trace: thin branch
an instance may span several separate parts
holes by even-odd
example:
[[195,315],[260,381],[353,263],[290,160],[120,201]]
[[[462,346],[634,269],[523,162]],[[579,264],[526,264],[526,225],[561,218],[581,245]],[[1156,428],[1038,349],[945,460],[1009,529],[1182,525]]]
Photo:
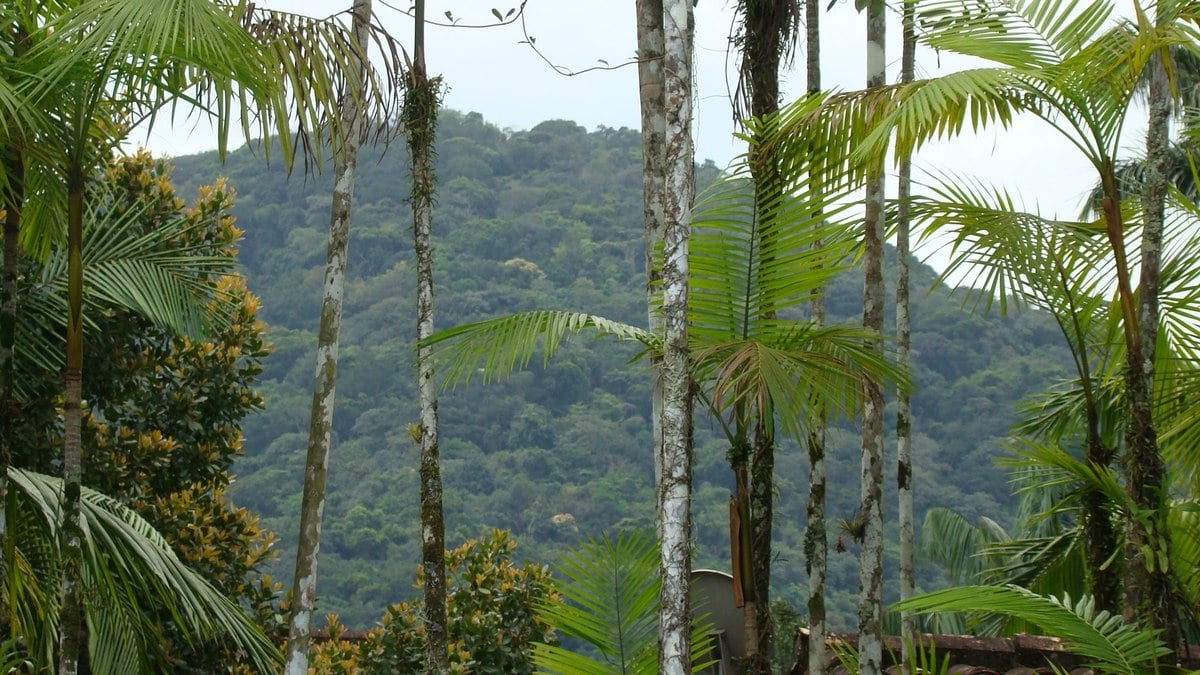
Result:
[[[512,24],[519,20],[523,20],[524,11],[528,0],[523,0],[516,10],[511,9],[502,18],[497,9],[491,10],[500,20],[496,22],[483,24],[464,24],[453,18],[452,14],[448,10],[445,14],[450,22],[445,23],[424,19],[424,24],[448,28],[481,29],[500,27]],[[411,9],[407,10],[400,9],[399,7],[384,0],[375,0],[381,5],[401,14],[416,19],[415,10]]]

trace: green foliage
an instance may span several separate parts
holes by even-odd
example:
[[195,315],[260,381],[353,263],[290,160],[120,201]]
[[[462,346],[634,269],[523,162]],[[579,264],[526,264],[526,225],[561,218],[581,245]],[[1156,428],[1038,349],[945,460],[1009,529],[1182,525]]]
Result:
[[[657,671],[658,614],[661,584],[658,547],[652,530],[621,531],[614,539],[607,534],[581,542],[561,557],[557,565],[561,580],[555,585],[559,595],[539,603],[538,616],[570,642],[587,644],[600,658],[556,642],[534,644],[533,660],[541,672],[569,675],[604,675],[612,673],[646,675]],[[691,644],[693,669],[699,670],[709,665],[706,661],[711,649],[711,626],[706,620],[693,620]]]
[[[89,659],[94,673],[147,672],[171,657],[173,649],[196,648],[220,638],[228,641],[229,648],[241,650],[240,662],[261,671],[273,669],[280,655],[246,611],[186,565],[146,520],[116,500],[84,487],[81,493],[83,552],[82,583],[89,601],[84,605],[89,635]],[[4,581],[5,596],[11,601],[8,631],[25,642],[29,657],[42,669],[54,664],[61,557],[54,543],[58,537],[61,479],[12,467],[9,471],[9,490],[5,513],[12,531],[11,567]],[[170,621],[169,634],[184,644],[175,646],[163,638],[160,621]]]
[[582,542],[558,561],[557,567],[562,579],[556,586],[561,597],[539,605],[538,616],[564,636],[585,642],[598,652],[599,660],[557,644],[535,644],[534,661],[542,670],[555,673],[652,673],[657,665],[657,614],[659,598],[658,555],[654,537],[650,531],[621,532],[614,538],[605,535]]
[[1102,611],[1096,611],[1092,600],[1086,596],[1074,602],[1065,594],[1061,599],[1041,596],[1023,588],[1012,586],[964,586],[931,593],[900,603],[896,609],[908,609],[915,612],[962,611],[985,612],[1015,616],[1036,625],[1046,634],[1062,638],[1066,649],[1090,660],[1090,666],[1104,672],[1137,675],[1153,668],[1154,661],[1171,651],[1157,639],[1155,632],[1123,623],[1121,617]]
[[[168,166],[142,152],[114,161],[104,172],[105,209],[116,217],[135,216],[124,232],[127,237],[155,242],[151,255],[172,258],[177,268],[198,265],[212,298],[208,311],[221,318],[206,337],[174,336],[128,311],[109,306],[91,313],[93,324],[89,337],[83,437],[85,484],[131,507],[164,536],[180,559],[220,592],[249,609],[262,628],[277,631],[274,583],[265,573],[275,537],[261,528],[257,515],[229,503],[230,469],[243,450],[242,421],[264,403],[254,385],[269,350],[257,315],[259,303],[241,277],[225,275],[209,261],[232,257],[241,233],[230,214],[234,194],[224,181],[202,189],[193,207],[185,208],[171,185]],[[58,472],[54,460],[63,441],[57,407],[58,373],[34,370],[18,427],[22,441],[13,464],[48,473]],[[158,667],[181,673],[210,671],[243,663],[246,655],[234,641],[214,638],[201,643],[185,639],[167,608],[148,598],[140,598],[141,612],[159,619],[162,649],[148,650]],[[22,308],[54,300],[53,288],[27,283],[21,296]],[[59,340],[48,327],[25,323],[19,336],[22,341]]]
[[[604,128],[589,131],[564,120],[506,133],[477,113],[441,112],[436,170],[442,180],[435,214],[439,327],[457,326],[551,306],[601,316],[628,326],[646,325],[639,135],[635,130]],[[441,394],[439,404],[447,537],[457,542],[494,527],[509,529],[520,542],[520,559],[553,561],[585,534],[651,526],[654,512],[648,373],[639,341],[592,340],[586,332],[561,342],[548,369],[535,354],[527,371],[485,387],[473,383]],[[321,611],[337,613],[349,628],[371,627],[390,603],[410,595],[411,573],[392,561],[419,559],[416,453],[404,425],[416,419],[415,387],[397,373],[412,368],[411,333],[396,326],[415,291],[408,208],[395,192],[407,177],[406,154],[363,150],[356,187],[355,231],[350,246],[335,425],[339,456],[331,468],[322,557]],[[280,167],[265,169],[251,152],[236,151],[219,167],[213,154],[174,159],[181,193],[224,173],[239,190],[234,212],[245,232],[239,256],[251,288],[264,299],[260,315],[275,351],[265,362],[260,388],[268,403],[244,422],[246,455],[237,460],[233,499],[282,536],[275,576],[290,577],[311,383],[329,207],[327,178],[288,182]],[[1013,509],[1011,488],[993,469],[1021,396],[1065,375],[1069,359],[1053,323],[1036,311],[1006,317],[969,315],[927,267],[914,266],[913,303],[917,515],[934,505],[952,505],[972,519],[985,514],[1007,524]],[[728,569],[728,443],[716,422],[701,416],[696,427],[696,565]],[[777,535],[773,587],[794,603],[804,595],[803,551],[805,453],[786,441],[777,453]],[[831,555],[829,607],[835,628],[851,627],[858,580],[853,555]],[[830,484],[858,484],[859,469],[851,425],[830,434]],[[835,276],[826,297],[832,323],[860,319],[861,273]],[[831,517],[853,517],[857,512],[857,491],[829,490]],[[697,166],[697,186],[712,184],[719,170],[710,163]],[[928,589],[945,582],[930,571],[918,583]],[[803,320],[795,307],[781,318]]]
[[[533,672],[532,652],[534,642],[555,643],[553,629],[535,612],[538,606],[557,599],[548,568],[535,564],[516,565],[511,558],[516,544],[505,531],[496,530],[485,539],[469,541],[446,553],[448,639],[451,672],[501,675]],[[335,620],[331,625],[330,640],[316,646],[312,661],[318,672],[379,674],[424,672],[425,629],[421,613],[421,600],[414,600],[393,605],[387,609],[380,628],[373,630],[354,649],[339,639],[341,625]],[[422,572],[418,569],[417,590],[423,587]]]

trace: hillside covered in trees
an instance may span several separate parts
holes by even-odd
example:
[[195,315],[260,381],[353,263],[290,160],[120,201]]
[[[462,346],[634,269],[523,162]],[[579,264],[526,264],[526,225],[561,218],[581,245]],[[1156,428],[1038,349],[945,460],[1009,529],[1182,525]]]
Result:
[[[570,121],[547,121],[527,131],[500,130],[478,115],[445,111],[440,118],[437,154],[438,191],[435,218],[437,325],[443,328],[519,310],[543,308],[582,310],[640,326],[646,322],[639,134],[627,129],[586,130]],[[551,360],[500,384],[471,383],[443,394],[440,403],[447,546],[501,527],[513,532],[519,557],[550,562],[561,548],[587,535],[633,527],[652,527],[655,509],[649,414],[650,369],[631,345],[576,340]],[[328,504],[321,563],[320,612],[338,612],[347,626],[366,627],[378,620],[387,604],[410,596],[419,559],[417,453],[408,425],[417,420],[413,353],[415,298],[406,153],[400,145],[362,158],[352,226]],[[234,211],[245,234],[239,257],[274,349],[259,383],[266,407],[244,423],[246,455],[234,468],[233,500],[255,512],[280,538],[276,578],[287,579],[292,573],[329,212],[329,176],[293,176],[242,149],[220,165],[215,154],[175,158],[174,180],[183,194],[224,174],[237,194]],[[1008,522],[1013,505],[1006,471],[996,466],[1018,400],[1065,375],[1069,359],[1053,321],[1036,313],[1005,317],[972,315],[969,295],[936,286],[934,270],[919,266],[913,280],[915,479],[917,520],[933,505]],[[728,569],[728,499],[733,487],[722,430],[709,420],[696,421],[695,495],[696,567]],[[793,444],[776,459],[775,598],[802,603],[807,459]],[[857,431],[850,425],[831,437],[829,512],[834,520],[857,516],[859,459]],[[831,613],[835,628],[852,626],[857,569],[852,538],[845,535],[830,559]],[[827,295],[831,321],[856,320],[861,312],[862,274],[842,277]],[[698,186],[715,180],[721,169],[708,161],[697,170]],[[940,584],[937,572],[925,565],[919,583],[927,589]],[[894,515],[894,499],[885,493],[885,509]]]

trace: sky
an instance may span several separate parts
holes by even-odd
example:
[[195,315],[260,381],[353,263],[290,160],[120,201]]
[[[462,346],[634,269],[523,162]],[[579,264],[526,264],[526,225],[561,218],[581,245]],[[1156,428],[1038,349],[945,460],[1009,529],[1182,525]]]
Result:
[[[636,50],[634,1],[624,0],[527,0],[524,23],[477,29],[468,26],[495,23],[492,8],[505,13],[520,0],[455,0],[431,3],[427,19],[449,23],[443,12],[451,11],[456,27],[430,26],[427,30],[427,66],[431,74],[441,74],[449,88],[443,105],[464,112],[479,112],[486,120],[504,129],[525,130],[547,119],[570,119],[593,131],[598,126],[638,128],[637,70],[633,65],[563,77],[545,59],[569,71],[630,61]],[[1038,207],[1044,215],[1074,216],[1095,175],[1073,148],[1040,121],[1023,120],[1010,131],[990,131],[931,146],[917,157],[914,178],[919,182],[947,172],[1006,187],[1028,208]],[[723,167],[742,150],[734,140],[730,93],[736,85],[736,59],[727,49],[734,26],[734,1],[699,0],[696,10],[695,135],[697,160],[711,159]],[[865,77],[865,19],[849,0],[837,0],[822,16],[822,71],[824,88],[846,90],[862,88]],[[151,134],[133,137],[155,152],[178,156],[212,149],[216,144],[206,123],[177,123],[169,130],[162,122]],[[378,20],[404,44],[411,44],[412,20],[405,14],[412,0],[374,0]],[[261,0],[259,5],[322,17],[343,4],[310,0]],[[925,50],[918,52],[917,77],[935,76],[970,65]],[[784,72],[784,104],[804,91],[803,45],[797,66]],[[900,25],[896,16],[888,27],[888,79],[898,80]],[[525,41],[533,38],[540,56]]]

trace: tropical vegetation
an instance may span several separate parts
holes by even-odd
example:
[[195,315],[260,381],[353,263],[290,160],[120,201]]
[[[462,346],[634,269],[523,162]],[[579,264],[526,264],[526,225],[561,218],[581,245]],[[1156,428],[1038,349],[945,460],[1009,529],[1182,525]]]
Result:
[[[575,659],[556,639],[587,639],[611,667],[651,666],[649,647],[612,651],[608,610],[583,599],[604,555],[567,564],[569,583],[556,587],[537,563],[515,572],[507,533],[446,552],[445,543],[500,524],[517,533],[538,561],[585,535],[656,524],[659,585],[643,569],[614,604],[659,608],[634,631],[657,639],[656,671],[683,674],[697,665],[688,582],[698,561],[731,567],[744,616],[749,671],[767,672],[777,597],[802,597],[814,623],[857,614],[862,672],[882,672],[884,533],[885,394],[897,394],[898,488],[916,487],[930,555],[966,586],[902,601],[901,612],[934,612],[943,625],[992,632],[1034,626],[1059,633],[1100,668],[1135,673],[1197,635],[1200,553],[1196,484],[1198,317],[1193,142],[1171,144],[1170,120],[1196,46],[1200,7],[1189,0],[1163,0],[1121,17],[1107,0],[917,1],[905,5],[905,74],[896,86],[884,81],[884,4],[867,1],[868,85],[857,92],[809,93],[777,112],[779,64],[798,32],[797,5],[741,2],[748,153],[726,169],[694,164],[691,134],[693,2],[638,2],[643,133],[548,122],[526,132],[502,132],[470,114],[437,111],[438,81],[425,73],[422,1],[411,61],[371,21],[371,2],[355,1],[351,27],[201,0],[6,4],[0,83],[4,268],[0,297],[0,533],[6,630],[22,658],[63,673],[204,669],[225,658],[265,670],[279,657],[267,636],[289,611],[289,673],[307,670],[320,532],[328,501],[333,606],[358,624],[375,619],[381,600],[403,597],[402,575],[377,562],[404,558],[420,540],[422,604],[398,604],[357,648],[335,639],[312,654],[323,669],[523,671]],[[165,167],[143,154],[109,164],[130,128],[181,102],[216,121],[222,148],[185,171],[208,179],[221,159],[244,190],[248,279],[271,293],[265,313],[282,357],[261,388],[286,404],[298,397],[293,364],[308,352],[317,297],[324,297],[308,424],[283,405],[250,426],[240,499],[285,533],[300,530],[293,597],[279,600],[264,570],[270,541],[251,514],[225,501],[244,416],[264,403],[254,385],[267,352],[254,298],[231,272],[235,241],[228,184],[218,181],[189,212],[174,196]],[[1096,173],[1095,202],[1072,220],[1022,209],[1004,189],[945,175],[888,203],[882,185],[892,156],[906,182],[912,155],[930,141],[1022,116],[1036,117],[1067,139]],[[950,241],[944,279],[963,274],[971,317],[908,297],[909,283],[934,285],[932,272],[908,273],[908,223]],[[387,181],[355,183],[360,143],[405,133],[411,162],[391,172],[412,179],[405,206]],[[1006,513],[1008,490],[980,470],[949,487],[928,476],[992,459],[1004,450],[1023,502]],[[936,78],[913,80],[913,40],[983,64]],[[314,169],[327,152],[336,160],[332,204],[286,179],[295,156]],[[285,159],[274,174],[245,152],[227,153],[225,138],[238,112],[258,151]],[[901,495],[902,595],[946,580],[911,576],[909,496]],[[1149,109],[1144,158],[1123,159],[1140,91]],[[391,328],[404,295],[418,298],[416,343]],[[302,503],[290,474],[304,427],[310,429]],[[888,284],[897,287],[897,359],[883,319]],[[363,270],[346,274],[352,197]],[[431,336],[434,281],[445,293],[446,330]],[[807,455],[806,523],[794,498]],[[331,404],[340,359],[344,377],[340,423]],[[319,271],[321,222],[329,222],[327,274]],[[445,222],[445,242],[434,267],[432,222]],[[372,40],[392,58],[378,71],[366,54]],[[400,246],[403,217],[412,216],[415,252]],[[887,218],[897,223],[899,252],[889,261]],[[857,445],[858,468],[835,464]],[[393,377],[415,357],[416,379]],[[443,201],[433,219],[434,171]],[[826,557],[835,516],[842,534]],[[942,498],[961,513],[928,508]]]

